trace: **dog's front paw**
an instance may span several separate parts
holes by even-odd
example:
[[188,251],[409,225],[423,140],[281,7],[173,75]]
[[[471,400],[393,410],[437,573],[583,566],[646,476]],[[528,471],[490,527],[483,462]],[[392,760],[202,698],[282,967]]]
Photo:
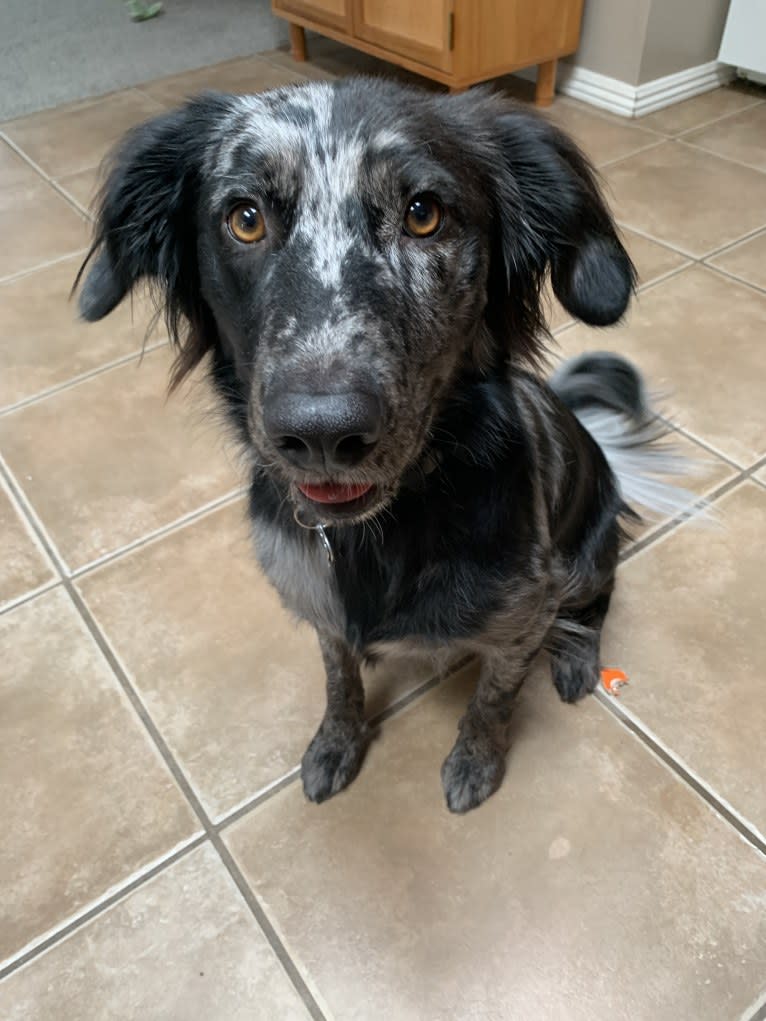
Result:
[[306,797],[313,802],[320,803],[345,788],[358,774],[369,740],[367,725],[348,721],[330,721],[324,720],[305,753],[302,760],[302,781]]
[[505,754],[488,741],[478,742],[474,740],[469,741],[460,737],[442,766],[441,774],[442,782],[448,808],[454,813],[464,813],[477,807],[499,788],[505,771]]

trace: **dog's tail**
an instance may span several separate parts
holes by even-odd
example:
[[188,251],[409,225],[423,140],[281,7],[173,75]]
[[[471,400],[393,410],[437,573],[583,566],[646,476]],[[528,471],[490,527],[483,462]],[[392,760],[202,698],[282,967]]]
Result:
[[617,480],[623,500],[633,512],[636,504],[651,515],[674,515],[689,510],[699,499],[690,491],[672,482],[668,478],[691,474],[700,466],[678,452],[666,438],[673,431],[652,406],[642,374],[628,361],[613,353],[595,352],[582,355],[564,362],[549,379],[553,389],[600,446]]

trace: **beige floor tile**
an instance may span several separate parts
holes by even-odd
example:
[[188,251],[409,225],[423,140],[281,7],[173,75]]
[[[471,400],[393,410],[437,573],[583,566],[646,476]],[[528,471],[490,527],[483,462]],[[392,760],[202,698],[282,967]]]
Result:
[[[142,695],[152,715],[211,814],[220,817],[297,766],[324,711],[324,675],[315,634],[307,625],[298,625],[281,607],[277,595],[258,570],[249,540],[244,503],[236,503],[79,580],[80,589]],[[423,665],[391,660],[368,675],[368,710],[372,715],[431,675]]]
[[746,164],[762,171],[766,171],[766,103],[762,103],[739,114],[725,119],[702,129],[684,134],[682,141],[714,153],[720,156]]
[[6,1021],[51,1021],[55,1018],[88,1021],[151,1019],[172,1021],[298,1021],[310,1016],[212,847],[204,844],[0,985],[0,1013]]
[[5,879],[0,930],[0,960],[14,954],[85,907],[108,890],[190,838],[198,828],[196,820],[147,737],[76,611],[62,589],[56,589],[0,617],[0,701],[0,763],[3,833],[0,849],[0,873]]
[[754,825],[766,834],[766,805],[762,748],[766,722],[766,706],[759,681],[766,656],[763,609],[766,604],[766,550],[763,539],[766,516],[766,491],[747,482],[716,502],[716,525],[684,525],[624,565],[605,632],[604,657],[626,671],[632,682],[622,695],[622,705],[640,718],[665,744]]
[[93,212],[98,189],[101,182],[99,167],[93,167],[85,170],[76,172],[56,179],[56,183],[78,202],[89,213]]
[[55,579],[55,574],[45,553],[21,515],[3,481],[0,478],[0,608]]
[[724,270],[737,276],[756,286],[766,290],[766,231],[758,234],[749,240],[737,245],[721,254],[713,257],[709,260],[711,265],[720,267]]
[[167,106],[173,106],[207,89],[240,94],[250,94],[305,80],[304,76],[277,66],[265,59],[258,57],[249,57],[226,62],[154,81],[141,86],[141,91]]
[[[0,285],[0,335],[4,339],[0,351],[0,407],[18,402],[130,353],[141,351],[145,335],[153,315],[153,308],[147,297],[126,301],[115,313],[100,323],[86,324],[78,318],[76,299],[70,299],[70,292],[82,259],[77,256]],[[161,334],[157,327],[147,340],[155,343]]]
[[224,836],[285,942],[339,1020],[378,1016],[381,1002],[397,1021],[508,1018],[564,1018],[568,1021],[631,1019],[716,1021],[739,1015],[761,989],[764,963],[766,868],[761,858],[591,699],[575,709],[558,702],[546,671],[531,677],[516,716],[508,772],[501,790],[477,811],[459,818],[448,813],[443,803],[438,773],[471,690],[472,673],[447,682],[388,725],[350,790],[320,807],[306,803],[298,789],[289,788],[232,826]]
[[50,176],[58,177],[98,165],[111,147],[133,126],[161,112],[161,106],[135,89],[128,89],[105,97],[85,100],[37,113],[0,125],[0,129]]
[[71,253],[82,251],[88,246],[90,230],[87,220],[82,216],[46,182],[34,174],[34,179],[26,179],[22,186],[0,189],[0,278],[23,272]]
[[38,184],[41,180],[40,175],[5,142],[0,139],[0,191],[7,189],[14,190],[27,187],[31,184]]
[[570,134],[596,166],[624,157],[661,141],[663,137],[637,126],[634,122],[624,119],[620,122],[603,117],[584,106],[563,97],[556,99],[548,114],[549,118],[563,130]]
[[640,293],[625,325],[606,331],[593,331],[580,324],[562,333],[558,338],[561,355],[568,356],[595,349],[611,349],[633,359],[646,374],[650,387],[666,394],[664,404],[680,425],[738,463],[749,466],[766,448],[766,420],[763,414],[763,331],[766,320],[766,296],[702,267],[692,267]]
[[695,128],[705,123],[737,112],[759,101],[759,91],[751,86],[737,84],[733,86],[719,88],[639,118],[636,123],[643,127],[673,135]]
[[632,227],[693,256],[702,256],[766,224],[766,176],[757,171],[674,141],[669,141],[608,167],[604,172],[611,194],[611,206],[619,222],[625,226]]
[[180,393],[165,400],[169,356],[164,348],[147,354],[141,362],[131,362],[107,371],[0,418],[0,448],[68,565],[78,567],[173,521],[234,489],[241,481],[233,468],[233,458],[224,452],[222,425],[208,411],[207,387],[199,384],[188,397]]

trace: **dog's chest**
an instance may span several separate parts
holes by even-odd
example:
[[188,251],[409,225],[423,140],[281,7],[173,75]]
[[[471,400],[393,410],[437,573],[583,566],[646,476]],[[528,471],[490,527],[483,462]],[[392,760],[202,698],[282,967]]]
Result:
[[261,566],[288,609],[320,630],[341,636],[346,634],[346,615],[332,567],[318,534],[296,535],[269,523],[256,522],[254,529],[256,552]]

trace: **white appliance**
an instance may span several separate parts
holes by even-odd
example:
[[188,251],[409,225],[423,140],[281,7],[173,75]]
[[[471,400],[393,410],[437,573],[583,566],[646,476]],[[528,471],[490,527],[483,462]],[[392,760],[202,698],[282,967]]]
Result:
[[737,67],[743,75],[766,85],[766,0],[731,0],[730,6],[718,56],[719,61]]

